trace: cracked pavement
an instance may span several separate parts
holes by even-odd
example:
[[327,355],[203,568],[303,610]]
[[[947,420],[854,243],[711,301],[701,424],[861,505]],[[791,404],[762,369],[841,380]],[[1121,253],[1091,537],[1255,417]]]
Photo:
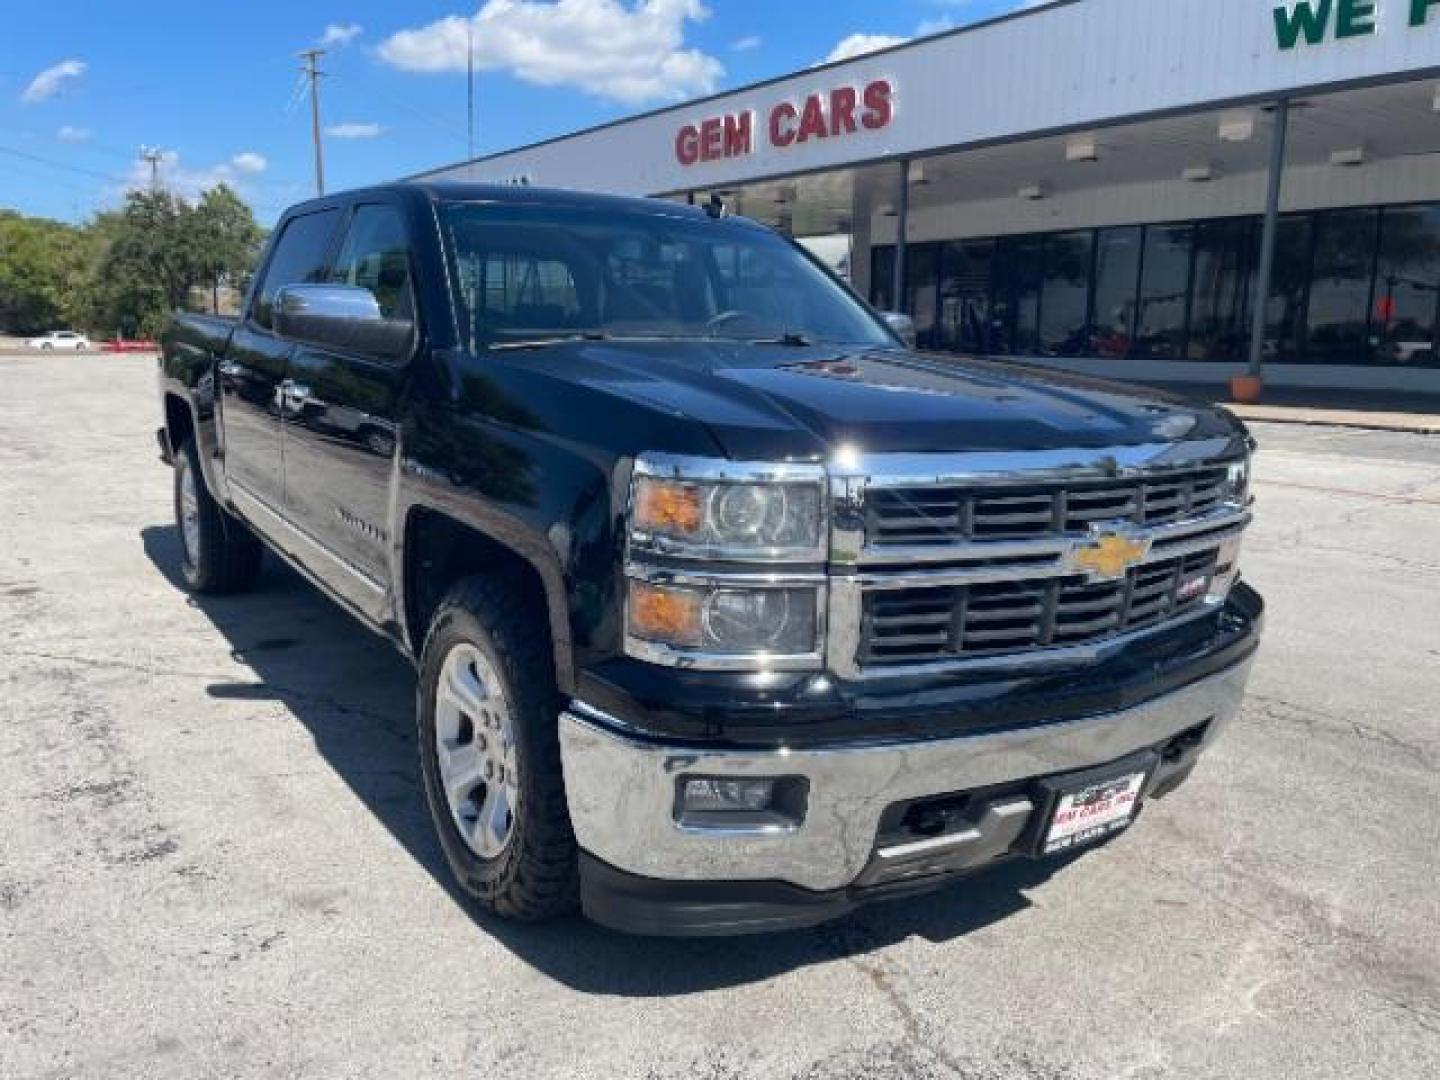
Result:
[[540,928],[515,927],[478,915],[450,889],[417,788],[411,675],[401,658],[272,561],[256,595],[193,603],[178,587],[168,474],[156,459],[153,365],[144,357],[0,357],[0,987],[0,1077],[303,1077],[476,1075],[499,1070],[528,1077],[1057,1079],[1118,1077],[1419,1078],[1440,1074],[1440,437],[1259,424],[1258,515],[1242,565],[1269,601],[1268,634],[1246,709],[1184,789],[1151,807],[1125,837],[1062,868],[1015,865],[934,896],[875,908],[816,931],[724,942],[623,939],[575,920]]

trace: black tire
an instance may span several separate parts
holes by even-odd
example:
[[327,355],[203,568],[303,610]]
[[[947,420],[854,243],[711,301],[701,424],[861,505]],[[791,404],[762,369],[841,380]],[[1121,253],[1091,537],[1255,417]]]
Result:
[[[224,510],[209,492],[200,466],[198,453],[193,439],[188,441],[175,453],[173,496],[175,519],[181,547],[181,573],[187,587],[195,593],[221,594],[245,591],[253,586],[261,567],[263,549],[260,542],[245,524]],[[194,551],[187,540],[182,495],[188,479],[193,480],[197,518]]]
[[[449,866],[462,888],[488,910],[507,918],[534,923],[576,910],[579,896],[576,846],[565,795],[558,738],[559,705],[545,616],[517,590],[504,583],[477,577],[461,581],[442,600],[431,622],[421,660],[416,702],[423,781],[430,812]],[[446,660],[458,645],[468,645],[481,652],[500,682],[513,730],[517,794],[508,842],[493,858],[482,857],[467,842],[457,826],[441,780],[437,746],[437,693]]]

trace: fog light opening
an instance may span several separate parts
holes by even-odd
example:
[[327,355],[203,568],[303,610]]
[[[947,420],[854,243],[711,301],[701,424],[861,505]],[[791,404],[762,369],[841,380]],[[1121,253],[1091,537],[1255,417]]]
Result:
[[770,809],[773,801],[775,783],[773,779],[726,779],[701,777],[687,779],[682,790],[682,809],[688,812],[726,812],[757,813]]
[[676,822],[686,828],[761,832],[790,830],[799,826],[804,819],[809,783],[802,777],[739,777],[689,776],[679,778],[675,809]]

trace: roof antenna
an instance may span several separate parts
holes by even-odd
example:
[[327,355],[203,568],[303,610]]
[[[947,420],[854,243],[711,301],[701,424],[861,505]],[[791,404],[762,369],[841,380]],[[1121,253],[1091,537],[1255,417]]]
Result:
[[729,211],[724,202],[718,194],[712,193],[704,208],[707,215],[713,219],[719,219],[728,216]]

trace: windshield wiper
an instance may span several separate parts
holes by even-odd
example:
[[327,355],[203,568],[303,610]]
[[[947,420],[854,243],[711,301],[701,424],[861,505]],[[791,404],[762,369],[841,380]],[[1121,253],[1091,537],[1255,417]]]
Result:
[[581,341],[601,341],[610,339],[610,335],[600,330],[588,330],[572,334],[542,338],[503,342],[492,342],[486,348],[491,352],[543,349],[557,344]]
[[749,343],[755,345],[779,345],[789,347],[808,347],[813,344],[812,340],[805,334],[793,331],[786,331],[776,336],[767,338],[751,339]]

